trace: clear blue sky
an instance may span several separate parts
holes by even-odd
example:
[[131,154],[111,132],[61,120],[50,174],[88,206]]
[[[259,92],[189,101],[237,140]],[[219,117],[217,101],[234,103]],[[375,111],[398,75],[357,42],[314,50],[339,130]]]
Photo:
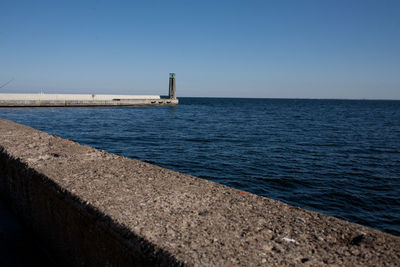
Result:
[[204,96],[247,97],[400,99],[400,0],[353,0],[233,1],[70,1],[36,1],[1,0],[0,5],[0,84],[14,78],[12,82],[0,90],[0,92],[38,92],[42,89],[48,93],[104,93],[167,94],[169,72],[177,72],[177,96]]

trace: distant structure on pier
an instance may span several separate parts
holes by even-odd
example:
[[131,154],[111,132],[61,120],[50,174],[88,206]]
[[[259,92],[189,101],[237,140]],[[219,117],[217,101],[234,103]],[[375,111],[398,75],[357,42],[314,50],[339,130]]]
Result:
[[176,99],[176,82],[175,78],[176,74],[174,73],[169,73],[170,78],[169,79],[169,99]]

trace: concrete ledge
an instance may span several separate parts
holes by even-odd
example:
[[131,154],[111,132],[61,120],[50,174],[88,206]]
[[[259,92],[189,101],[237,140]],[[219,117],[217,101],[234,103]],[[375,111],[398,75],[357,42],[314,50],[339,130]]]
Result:
[[239,265],[311,265],[316,266],[329,264],[344,265],[400,265],[400,238],[332,217],[290,206],[283,203],[135,160],[129,159],[77,144],[16,123],[0,119],[0,192],[5,201],[56,258],[68,265],[84,266],[175,265],[197,266],[202,265],[224,266]]

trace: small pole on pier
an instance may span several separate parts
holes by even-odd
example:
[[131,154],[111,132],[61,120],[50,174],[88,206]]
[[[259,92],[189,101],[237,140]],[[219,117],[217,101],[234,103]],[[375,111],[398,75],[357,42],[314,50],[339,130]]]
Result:
[[176,99],[176,86],[175,73],[169,73],[170,78],[169,79],[169,99]]

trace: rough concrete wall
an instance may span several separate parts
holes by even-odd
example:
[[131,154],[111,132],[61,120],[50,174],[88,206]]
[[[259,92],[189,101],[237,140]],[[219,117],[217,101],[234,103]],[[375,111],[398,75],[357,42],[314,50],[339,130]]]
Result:
[[0,193],[12,209],[49,249],[64,265],[89,266],[176,265],[182,264],[190,266],[206,265],[221,266],[242,265],[246,266],[263,265],[311,265],[316,266],[329,264],[344,265],[400,265],[400,238],[332,217],[290,206],[283,203],[138,161],[117,156],[50,135],[22,125],[0,119]]
[[19,160],[11,157],[0,147],[0,195],[6,203],[21,220],[26,227],[31,230],[54,259],[58,261],[58,265],[71,266],[137,266],[160,265],[180,265],[168,253],[159,249],[152,244],[131,232],[125,227],[99,211],[88,203],[55,184],[52,180],[30,168]]

